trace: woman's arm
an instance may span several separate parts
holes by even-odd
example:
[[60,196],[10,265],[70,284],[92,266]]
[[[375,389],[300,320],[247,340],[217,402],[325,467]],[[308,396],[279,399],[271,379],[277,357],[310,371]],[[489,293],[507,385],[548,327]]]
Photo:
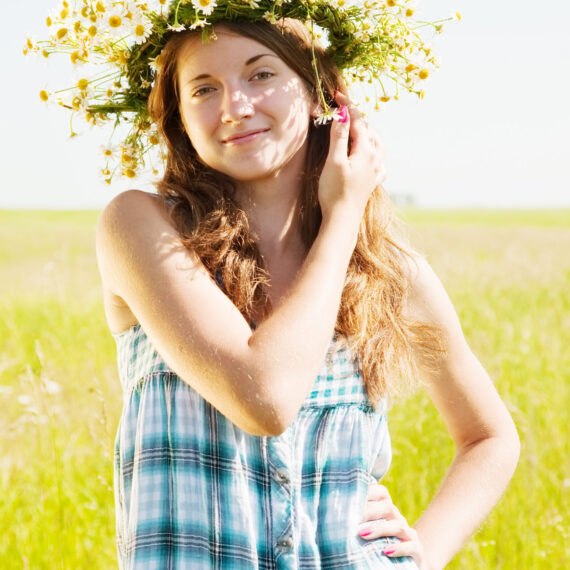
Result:
[[446,352],[436,368],[424,367],[422,377],[427,391],[442,417],[456,445],[455,458],[437,494],[412,529],[392,505],[388,494],[382,490],[375,491],[377,506],[368,512],[368,521],[387,513],[387,521],[373,524],[373,531],[366,539],[392,534],[401,538],[401,542],[390,546],[390,556],[412,555],[422,570],[434,570],[443,568],[482,522],[501,496],[513,473],[519,457],[519,439],[511,418],[487,374],[466,343],[454,308],[438,278],[425,260],[418,258],[413,277],[408,309],[409,317],[435,325],[442,331]]
[[[135,191],[124,193],[112,201],[102,214],[97,229],[97,254],[104,287],[124,300],[169,366],[223,414],[242,429],[257,435],[276,435],[286,429],[298,411],[318,372],[332,336],[347,268],[356,240],[359,225],[369,194],[374,188],[380,166],[374,145],[369,142],[363,122],[352,112],[351,120],[345,124],[334,122],[331,129],[331,146],[319,190],[323,219],[318,235],[288,293],[254,332],[236,308],[215,284],[199,260],[183,247],[160,201],[151,195]],[[349,128],[353,143],[347,157]]]

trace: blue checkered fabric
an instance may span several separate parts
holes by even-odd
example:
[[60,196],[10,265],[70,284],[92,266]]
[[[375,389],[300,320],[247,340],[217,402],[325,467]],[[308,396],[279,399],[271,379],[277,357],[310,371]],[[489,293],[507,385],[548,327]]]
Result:
[[168,368],[139,325],[115,336],[118,348],[119,372],[124,395],[124,406],[117,434],[115,450],[115,490],[119,563],[122,570],[216,570],[375,569],[399,567],[408,570],[418,570],[410,558],[390,559],[380,553],[391,539],[364,541],[357,534],[369,482],[384,475],[391,457],[384,405],[373,408],[366,396],[358,366],[345,347],[333,341],[315,383],[293,423],[278,437],[255,437],[237,428]]

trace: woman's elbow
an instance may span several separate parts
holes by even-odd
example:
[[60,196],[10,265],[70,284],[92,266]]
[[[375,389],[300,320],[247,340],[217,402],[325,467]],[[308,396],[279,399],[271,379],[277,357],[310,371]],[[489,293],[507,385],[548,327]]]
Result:
[[254,399],[254,406],[249,411],[250,418],[254,419],[255,425],[253,426],[254,433],[250,430],[245,430],[255,435],[274,437],[283,434],[295,420],[304,400],[304,395],[295,395],[291,389],[285,389],[280,387],[285,386],[292,386],[284,378],[278,382],[279,387],[275,387],[262,392],[258,392]]

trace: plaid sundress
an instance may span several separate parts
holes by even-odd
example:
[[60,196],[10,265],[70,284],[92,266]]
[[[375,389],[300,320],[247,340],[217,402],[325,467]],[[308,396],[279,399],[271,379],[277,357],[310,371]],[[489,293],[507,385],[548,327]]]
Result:
[[410,558],[389,559],[380,552],[391,539],[365,541],[356,534],[372,477],[380,478],[389,466],[391,451],[384,406],[373,408],[366,396],[358,366],[343,346],[333,341],[311,391],[292,424],[280,437],[253,436],[238,428],[167,367],[139,324],[116,336],[120,378],[124,394],[124,405],[115,444],[115,491],[119,566],[124,570],[217,570],[374,569],[399,567],[408,570],[418,570]]

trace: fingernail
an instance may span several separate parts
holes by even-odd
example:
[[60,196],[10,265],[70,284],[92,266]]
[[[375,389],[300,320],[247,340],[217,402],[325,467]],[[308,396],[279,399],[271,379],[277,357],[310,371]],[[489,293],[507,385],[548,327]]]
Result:
[[386,555],[390,555],[394,553],[395,551],[394,547],[393,548],[387,549],[383,550],[383,554]]
[[346,123],[348,119],[348,107],[346,106],[342,106],[338,108],[336,113],[337,119],[339,123]]
[[361,529],[363,530],[359,531],[359,535],[362,537],[367,536],[371,534],[371,530],[367,529]]

